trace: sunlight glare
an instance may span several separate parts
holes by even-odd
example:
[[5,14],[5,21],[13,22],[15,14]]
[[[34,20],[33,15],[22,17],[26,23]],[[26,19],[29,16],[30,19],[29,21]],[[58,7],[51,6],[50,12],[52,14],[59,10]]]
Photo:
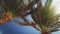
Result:
[[60,14],[60,2],[56,7],[56,14]]
[[53,0],[53,4],[55,7],[55,14],[59,14],[60,12],[60,0]]

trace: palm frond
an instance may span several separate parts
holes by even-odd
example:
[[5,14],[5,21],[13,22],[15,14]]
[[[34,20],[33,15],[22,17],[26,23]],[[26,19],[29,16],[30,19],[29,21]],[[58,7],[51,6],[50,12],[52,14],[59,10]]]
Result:
[[[31,14],[33,19],[34,19],[35,22],[41,26],[47,26],[45,27],[50,26],[50,24],[54,23],[55,19],[54,21],[55,17],[54,19],[54,9],[50,8],[51,6],[52,0],[47,0],[47,1],[44,7],[43,7],[39,5],[40,6],[36,8],[38,9],[34,11],[36,12]],[[41,2],[40,1],[40,3],[41,3]]]

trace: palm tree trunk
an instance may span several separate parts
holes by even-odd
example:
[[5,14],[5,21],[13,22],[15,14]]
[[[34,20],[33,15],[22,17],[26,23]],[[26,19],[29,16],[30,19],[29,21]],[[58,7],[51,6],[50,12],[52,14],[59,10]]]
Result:
[[50,33],[46,27],[44,26],[42,26],[41,29],[41,34],[50,34]]

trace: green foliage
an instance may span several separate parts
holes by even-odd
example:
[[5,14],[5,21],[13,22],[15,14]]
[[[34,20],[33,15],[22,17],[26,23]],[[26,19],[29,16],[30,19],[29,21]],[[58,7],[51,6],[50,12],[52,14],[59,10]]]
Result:
[[54,23],[55,20],[54,15],[54,9],[50,8],[51,6],[52,0],[47,0],[47,1],[44,7],[43,8],[41,4],[40,4],[37,9],[37,10],[34,11],[36,12],[31,14],[33,19],[34,19],[34,20],[40,27],[43,26],[48,27],[53,23]]
[[[13,14],[13,16],[19,15],[23,18],[25,22],[28,21],[25,17],[27,16],[25,15],[31,14],[32,18],[36,23],[37,24],[41,27],[43,26],[48,28],[48,27],[52,25],[50,24],[54,24],[56,20],[55,18],[57,17],[53,14],[55,14],[54,7],[51,8],[51,4],[53,0],[47,0],[44,6],[42,6],[41,0],[31,0],[33,1],[29,0],[28,1],[28,3],[23,3],[26,1],[24,0],[0,0],[0,8],[2,8],[4,12],[9,12]],[[36,4],[37,4],[37,7],[35,8],[32,7]],[[31,12],[28,11],[29,9],[30,11]]]
[[[22,1],[23,0],[0,0],[0,4],[1,2],[0,6],[4,9],[4,12],[9,12],[13,13],[14,17],[16,14],[15,14],[18,9],[20,8]],[[17,11],[17,13],[18,13],[18,12]]]

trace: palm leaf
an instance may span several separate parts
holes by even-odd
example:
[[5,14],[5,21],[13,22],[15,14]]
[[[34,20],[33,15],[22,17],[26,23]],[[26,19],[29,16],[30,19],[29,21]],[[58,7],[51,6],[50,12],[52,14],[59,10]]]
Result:
[[[54,17],[54,10],[50,8],[51,6],[52,0],[48,0],[50,1],[47,1],[46,5],[44,7],[40,6],[36,8],[38,9],[34,11],[36,12],[32,14],[32,18],[33,18],[35,22],[41,26],[45,26],[45,27],[53,23],[55,18]],[[51,21],[51,19],[52,19],[52,20]]]

